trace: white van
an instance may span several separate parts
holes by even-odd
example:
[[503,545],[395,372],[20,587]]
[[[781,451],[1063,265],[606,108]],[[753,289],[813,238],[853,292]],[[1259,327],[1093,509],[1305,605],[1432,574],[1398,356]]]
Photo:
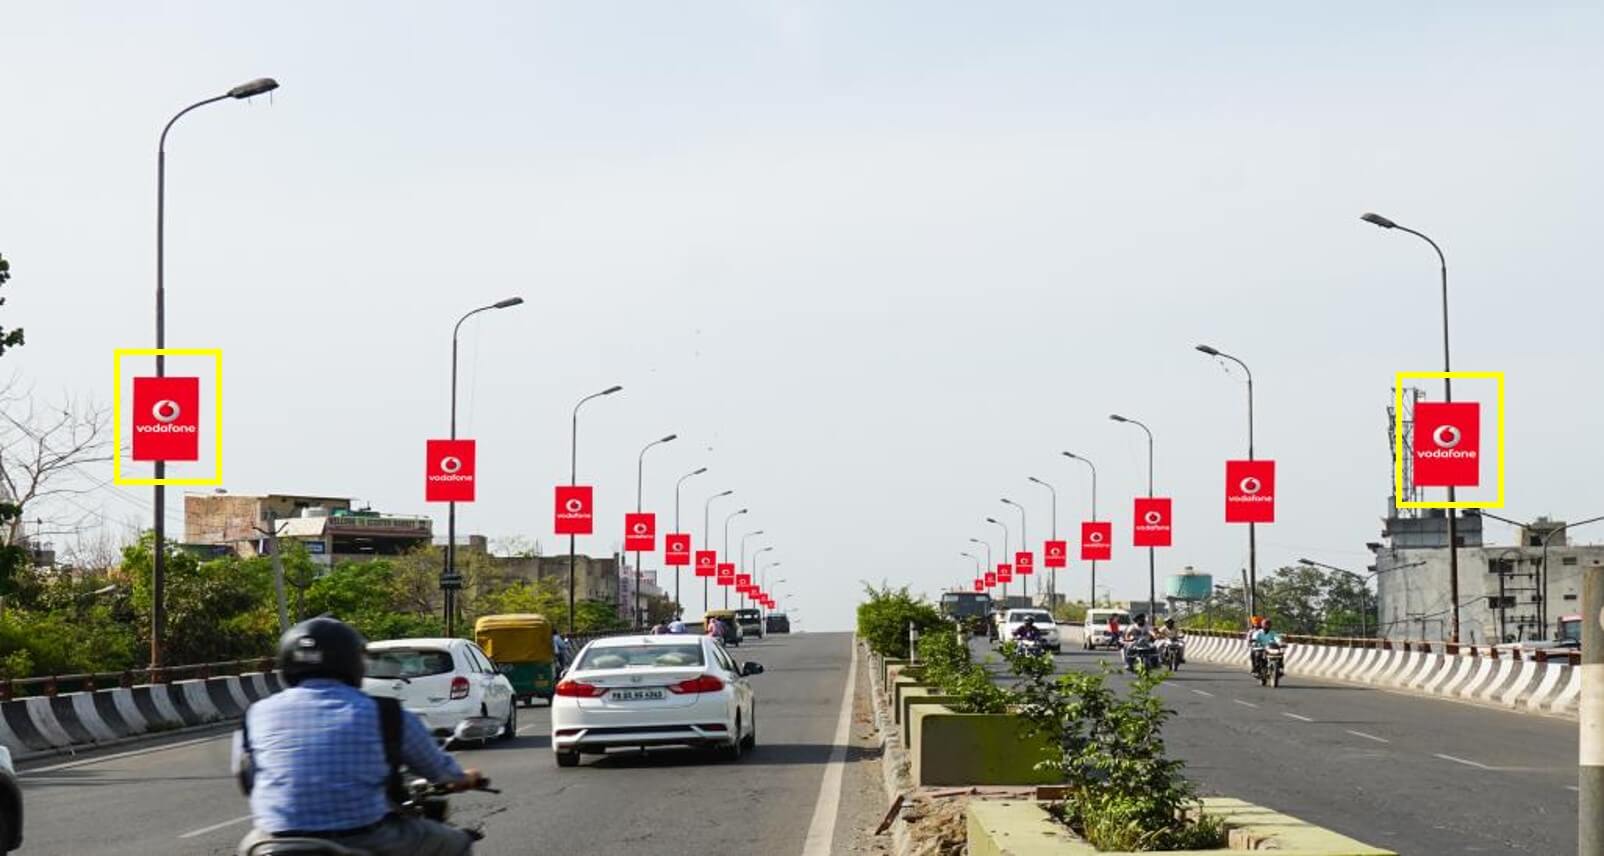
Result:
[[1087,611],[1084,625],[1083,646],[1084,650],[1092,650],[1098,647],[1106,647],[1114,650],[1119,647],[1118,639],[1111,637],[1108,631],[1108,625],[1111,618],[1117,617],[1119,624],[1122,629],[1132,623],[1128,611],[1114,608],[1092,608]]

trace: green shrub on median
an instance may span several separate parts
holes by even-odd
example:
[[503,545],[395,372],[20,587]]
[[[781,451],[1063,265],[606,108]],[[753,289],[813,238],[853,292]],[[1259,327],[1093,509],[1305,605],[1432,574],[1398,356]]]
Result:
[[950,626],[934,605],[910,594],[907,587],[893,589],[884,583],[879,589],[865,583],[866,600],[857,606],[857,632],[873,652],[887,658],[902,659],[909,657],[909,624],[917,628],[921,636]]
[[1045,734],[1059,746],[1062,755],[1041,765],[1060,773],[1067,788],[1066,800],[1051,807],[1052,814],[1100,850],[1150,851],[1218,848],[1224,841],[1223,825],[1216,819],[1202,815],[1194,784],[1182,776],[1183,762],[1168,758],[1161,732],[1172,713],[1154,692],[1164,678],[1159,672],[1139,675],[1123,699],[1107,685],[1108,669],[1098,673],[1073,672],[1055,677],[1052,658],[1023,652],[1008,642],[1002,649],[1020,683],[1012,692],[1018,712],[1031,723],[1032,733]]

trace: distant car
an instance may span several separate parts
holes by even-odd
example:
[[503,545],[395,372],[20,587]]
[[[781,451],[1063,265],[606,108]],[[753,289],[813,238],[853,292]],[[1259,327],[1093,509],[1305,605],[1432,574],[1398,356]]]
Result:
[[472,720],[482,738],[512,739],[518,731],[515,692],[510,682],[474,642],[455,638],[392,639],[368,644],[363,690],[371,696],[400,698],[403,707],[417,715],[437,739],[453,736],[461,722]]
[[756,743],[755,695],[746,678],[764,671],[757,662],[736,663],[721,644],[709,637],[657,635],[610,637],[592,641],[580,653],[571,671],[558,683],[551,711],[551,743],[558,767],[575,767],[581,754],[604,754],[608,749],[673,745],[712,748],[729,760],[736,760]]
[[1117,648],[1120,642],[1108,634],[1108,624],[1111,617],[1117,617],[1121,628],[1127,627],[1131,622],[1127,611],[1119,609],[1095,608],[1088,610],[1084,623],[1083,646],[1086,650],[1092,650],[1098,647]]
[[761,612],[756,609],[738,609],[734,611],[736,623],[741,631],[742,638],[752,637],[760,640],[764,633],[764,625]]
[[790,631],[790,623],[787,615],[783,613],[770,613],[766,618],[766,624],[765,631],[769,634],[788,634]]
[[1052,615],[1046,609],[1028,608],[1026,609],[1010,609],[1005,614],[1001,631],[1003,641],[1013,640],[1014,631],[1023,626],[1026,616],[1032,618],[1041,635],[1042,644],[1056,654],[1062,650],[1060,634]]
[[0,745],[0,852],[7,852],[18,849],[22,845],[23,822],[23,804],[20,789],[9,750]]

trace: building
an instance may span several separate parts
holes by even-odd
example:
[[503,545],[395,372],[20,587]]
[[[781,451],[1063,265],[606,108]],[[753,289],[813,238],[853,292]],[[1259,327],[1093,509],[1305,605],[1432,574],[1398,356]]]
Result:
[[[1571,544],[1564,522],[1540,517],[1518,529],[1518,544],[1485,544],[1481,514],[1469,509],[1457,523],[1460,638],[1463,643],[1483,645],[1552,637],[1558,618],[1580,611],[1581,574],[1585,567],[1604,566],[1604,545]],[[1429,509],[1423,517],[1385,519],[1384,542],[1369,545],[1377,558],[1371,570],[1377,581],[1378,627],[1383,638],[1445,640],[1451,636],[1449,552],[1447,548],[1447,520],[1443,509]],[[1548,569],[1545,583],[1543,570],[1545,537]]]
[[185,546],[226,546],[238,555],[249,557],[265,553],[266,532],[276,530],[280,539],[302,542],[315,562],[328,565],[347,560],[361,560],[402,554],[432,542],[432,519],[426,516],[381,514],[368,509],[354,509],[350,498],[296,495],[245,495],[219,494],[185,494]]
[[[616,556],[601,558],[577,555],[574,565],[576,600],[602,602],[616,605],[619,601],[619,568],[621,564]],[[570,570],[569,555],[552,556],[521,556],[496,558],[498,565],[512,575],[530,581],[554,581],[566,590]]]

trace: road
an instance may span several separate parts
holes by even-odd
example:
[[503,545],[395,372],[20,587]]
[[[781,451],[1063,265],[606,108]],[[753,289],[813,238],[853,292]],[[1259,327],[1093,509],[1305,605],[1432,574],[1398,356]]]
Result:
[[[835,752],[851,648],[850,634],[800,634],[770,638],[734,649],[736,659],[762,662],[767,672],[754,679],[758,695],[758,747],[737,764],[722,763],[686,749],[587,758],[578,769],[558,770],[549,751],[549,720],[545,707],[520,709],[519,737],[511,743],[457,753],[461,764],[482,769],[504,793],[461,795],[452,802],[458,822],[483,825],[487,837],[474,852],[488,854],[566,853],[699,852],[714,844],[767,854],[801,854],[811,825],[822,836],[820,852],[844,852],[863,822],[861,806],[849,795],[862,790],[877,765],[862,752]],[[82,856],[140,853],[194,856],[231,853],[246,829],[248,809],[228,773],[228,735],[217,733],[70,761],[26,765],[22,775],[27,818],[25,853]],[[820,799],[833,755],[838,759],[831,782],[844,782],[848,799]]]
[[[1314,822],[1366,842],[1408,854],[1487,853],[1574,854],[1577,843],[1577,726],[1574,721],[1515,713],[1451,701],[1305,678],[1291,672],[1280,689],[1260,687],[1243,664],[1241,668],[1189,663],[1162,685],[1161,693],[1176,715],[1165,732],[1171,752],[1187,762],[1186,773],[1208,793],[1239,797]],[[1060,670],[1097,670],[1099,661],[1114,659],[1110,652],[1083,652],[1077,630],[1058,659]]]

